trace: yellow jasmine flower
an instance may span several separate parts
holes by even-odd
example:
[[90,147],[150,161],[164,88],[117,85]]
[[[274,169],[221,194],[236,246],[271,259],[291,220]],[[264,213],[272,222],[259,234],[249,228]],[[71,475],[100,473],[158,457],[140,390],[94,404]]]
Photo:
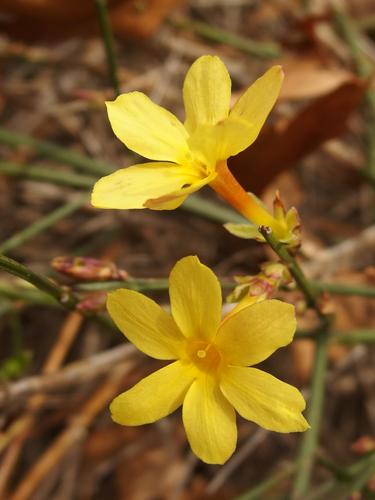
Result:
[[247,307],[221,321],[221,291],[219,281],[209,268],[201,264],[197,257],[191,256],[179,260],[170,273],[170,287],[171,315],[165,311],[151,299],[135,291],[124,289],[116,290],[108,295],[107,309],[119,328],[136,347],[153,358],[173,361],[164,367],[143,379],[130,389],[114,399],[110,407],[113,420],[119,424],[133,426],[151,423],[170,414],[182,405],[183,422],[192,451],[202,460],[208,463],[223,464],[235,450],[237,440],[236,411],[243,417],[269,430],[280,432],[295,432],[304,431],[310,427],[301,413],[305,407],[305,401],[297,389],[256,368],[249,367],[266,359],[277,349],[290,343],[295,332],[296,324],[293,306],[277,300],[265,300]]
[[287,240],[285,227],[239,185],[228,169],[226,160],[249,147],[256,139],[278,96],[283,78],[281,66],[271,67],[266,73],[253,83],[230,109],[231,83],[229,74],[223,62],[216,56],[205,55],[196,60],[189,69],[183,85],[183,95],[186,117],[184,124],[170,112],[154,103],[145,94],[138,92],[126,93],[107,103],[108,116],[115,135],[131,150],[153,161],[128,167],[102,178],[96,183],[92,195],[92,205],[101,208],[124,209],[138,209],[171,210],[177,208],[188,195],[208,184],[255,225],[269,225],[280,239]]

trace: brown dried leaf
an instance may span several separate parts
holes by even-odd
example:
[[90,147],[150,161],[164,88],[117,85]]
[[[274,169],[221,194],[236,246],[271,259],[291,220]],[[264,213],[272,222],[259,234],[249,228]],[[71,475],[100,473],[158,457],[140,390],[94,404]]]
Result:
[[[94,0],[56,0],[52,2],[48,0],[2,0],[2,11],[4,15],[0,22],[0,27],[5,31],[22,39],[53,39],[76,35],[90,34],[94,31],[98,32],[98,24]],[[131,0],[108,0],[109,13],[115,34],[122,38],[147,38],[155,32],[166,15],[176,4],[178,0],[147,0],[143,1]]]
[[285,79],[281,91],[279,100],[294,100],[310,98],[315,98],[332,92],[345,83],[352,82],[355,76],[352,72],[344,68],[327,66],[318,58],[312,55],[308,55],[304,57],[299,56],[289,58],[281,62],[285,75]]
[[301,111],[289,119],[264,128],[255,144],[230,161],[230,166],[232,171],[241,184],[247,189],[257,194],[261,193],[270,181],[283,171],[294,165],[302,158],[318,147],[322,143],[343,133],[349,116],[356,110],[362,99],[367,87],[367,82],[354,77],[351,81],[347,81],[331,92],[315,100],[309,104]]

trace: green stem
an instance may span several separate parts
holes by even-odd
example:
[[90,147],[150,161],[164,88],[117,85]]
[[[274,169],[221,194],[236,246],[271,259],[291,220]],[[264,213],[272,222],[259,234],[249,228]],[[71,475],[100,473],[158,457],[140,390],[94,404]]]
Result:
[[323,483],[317,488],[313,490],[306,496],[306,500],[324,500],[328,498],[352,498],[351,494],[360,492],[375,472],[375,453],[373,452],[368,455],[363,456],[356,462],[346,467],[340,469],[340,474],[335,474],[335,478],[332,478]]
[[352,483],[350,489],[352,495],[356,493],[360,493],[375,473],[375,454],[371,454],[373,455],[369,457],[369,462],[362,473],[358,475]]
[[[338,29],[351,52],[356,71],[359,76],[364,79],[369,79],[373,73],[374,68],[360,46],[360,36],[357,28],[355,24],[343,10],[337,7],[333,7],[334,19]],[[365,176],[375,183],[375,91],[370,86],[365,95],[366,107],[368,111],[368,119],[367,130],[364,138],[367,146],[367,159],[366,163]]]
[[186,28],[191,30],[203,37],[215,42],[231,46],[243,52],[253,56],[269,59],[276,58],[281,56],[281,49],[277,44],[269,42],[261,42],[252,40],[235,34],[201,21],[194,21],[190,19],[183,19],[174,19],[170,21],[173,25],[179,28]]
[[316,290],[312,283],[306,278],[301,268],[296,260],[289,252],[286,246],[278,240],[273,234],[271,228],[264,226],[259,227],[259,231],[273,250],[288,267],[297,284],[305,296],[306,300],[308,306],[315,309],[320,317],[323,318],[321,311],[317,302],[317,298],[319,294],[319,290]]
[[223,223],[230,222],[244,223],[246,220],[243,216],[230,208],[228,208],[224,205],[201,197],[197,195],[194,195],[187,198],[181,206],[181,208],[191,213],[203,216],[215,222]]
[[41,233],[64,218],[70,215],[87,203],[87,196],[85,196],[65,204],[41,218],[23,230],[15,234],[4,242],[0,244],[0,253],[5,254],[23,244],[33,237]]
[[320,292],[328,292],[334,295],[341,295],[356,296],[371,297],[369,298],[375,297],[375,287],[367,286],[362,286],[340,283],[327,283],[316,281],[312,281],[311,284],[314,288]]
[[363,78],[368,78],[371,74],[371,65],[362,50],[359,41],[359,33],[355,25],[347,14],[341,9],[333,5],[334,20],[340,33],[347,44],[353,58],[357,74]]
[[95,0],[96,7],[104,45],[106,55],[108,70],[109,77],[116,95],[117,97],[120,93],[120,87],[118,78],[117,73],[117,67],[114,47],[114,43],[110,20],[108,13],[107,0]]
[[28,282],[49,295],[68,309],[74,309],[78,301],[76,297],[67,289],[56,284],[52,281],[34,272],[22,264],[1,254],[0,257],[0,269],[1,269]]
[[320,308],[318,303],[319,291],[315,289],[312,283],[307,279],[295,258],[289,252],[286,246],[277,240],[273,234],[270,228],[262,226],[258,229],[273,250],[288,267],[297,284],[305,296],[307,304],[317,312],[321,322],[320,328],[314,337],[316,348],[313,370],[309,404],[307,410],[307,419],[312,429],[305,432],[301,444],[297,461],[297,468],[293,488],[292,497],[296,499],[300,498],[308,491],[311,474],[314,461],[314,454],[318,441],[322,409],[324,400],[325,378],[327,363],[328,333],[330,328],[331,318],[323,313]]
[[6,175],[19,178],[51,183],[57,185],[66,186],[74,188],[92,188],[95,182],[94,178],[59,170],[55,170],[51,167],[27,166],[22,165],[11,162],[0,162],[0,175]]
[[309,485],[314,459],[314,453],[317,445],[322,414],[322,409],[324,401],[325,379],[327,364],[327,350],[329,337],[328,337],[326,329],[322,329],[315,338],[315,344],[316,348],[311,386],[310,401],[306,415],[311,428],[305,432],[299,452],[297,462],[298,466],[293,487],[292,498],[299,499],[309,490]]
[[[52,170],[45,167],[32,167],[20,165],[12,162],[0,162],[0,174],[8,175],[20,178],[24,178],[33,180],[76,188],[91,189],[96,179],[86,176],[79,175],[72,173]],[[204,199],[196,195],[192,195],[182,204],[181,209],[204,217],[215,222],[225,223],[226,222],[244,222],[245,219],[236,212],[214,201]]]
[[33,287],[25,288],[27,287],[16,286],[5,281],[0,281],[0,296],[6,297],[8,299],[13,300],[19,300],[28,304],[34,305],[38,305],[50,307],[58,307],[62,304],[57,303],[55,299],[49,295]]
[[[337,283],[323,283],[325,282],[313,281],[315,282],[310,282],[313,287],[320,292],[326,291],[331,293],[334,295],[348,295],[368,297],[375,297],[375,287],[363,286],[354,286],[349,284]],[[168,289],[168,280],[165,278],[139,278],[128,280],[125,284],[129,283],[133,286],[135,290],[154,290],[163,291]],[[95,282],[81,283],[77,285],[77,289],[88,291],[113,290],[125,286],[123,281],[106,281],[104,282]],[[237,285],[236,283],[229,278],[221,278],[220,281],[223,289],[229,289]]]
[[76,285],[76,289],[80,291],[106,291],[115,290],[119,288],[126,288],[138,291],[164,291],[168,290],[168,279],[158,279],[147,278],[143,279],[129,279],[122,281],[95,282],[85,283],[80,283]]
[[239,496],[234,500],[256,500],[262,498],[269,498],[264,496],[267,491],[274,487],[283,480],[290,476],[293,472],[295,468],[295,465],[290,465],[277,473],[266,479],[250,490]]
[[[328,339],[330,343],[338,343],[342,344],[349,345],[360,343],[375,343],[375,329],[359,329],[357,330],[351,330],[346,332],[332,331],[329,332],[329,339]],[[297,339],[302,339],[306,338],[315,340],[316,336],[316,331],[311,331],[297,330],[295,337]]]
[[4,144],[13,148],[24,147],[26,146],[42,156],[50,158],[63,164],[70,165],[81,171],[88,172],[95,175],[107,175],[116,169],[105,163],[97,161],[84,155],[70,149],[59,146],[49,141],[39,140],[32,137],[14,132],[0,127],[0,143]]

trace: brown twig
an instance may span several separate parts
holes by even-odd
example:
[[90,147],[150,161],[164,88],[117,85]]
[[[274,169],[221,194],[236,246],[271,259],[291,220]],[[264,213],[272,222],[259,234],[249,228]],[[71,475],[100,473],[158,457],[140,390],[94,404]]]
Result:
[[58,465],[62,458],[66,456],[70,449],[84,440],[90,425],[103,408],[118,392],[123,382],[123,377],[134,367],[134,362],[130,360],[114,368],[103,383],[84,405],[63,431],[24,477],[21,483],[9,497],[9,500],[28,500],[38,487],[42,480]]
[[61,370],[53,374],[29,377],[25,379],[15,382],[7,387],[7,389],[0,393],[0,408],[6,404],[10,404],[19,399],[27,397],[38,392],[58,391],[76,383],[84,384],[104,374],[113,366],[123,362],[131,357],[137,350],[132,344],[125,344],[100,353],[83,360],[72,363]]
[[[44,403],[46,396],[41,394],[35,394],[29,401],[26,409],[26,413],[14,422],[11,427],[12,431],[11,433],[13,438],[10,445],[5,454],[0,472],[0,498],[4,497],[8,484],[21,452],[24,444],[27,439],[34,425],[37,413]],[[51,350],[43,368],[42,373],[46,375],[52,374],[58,370],[63,362],[82,324],[83,318],[80,314],[74,312],[69,314],[63,324],[56,342]]]

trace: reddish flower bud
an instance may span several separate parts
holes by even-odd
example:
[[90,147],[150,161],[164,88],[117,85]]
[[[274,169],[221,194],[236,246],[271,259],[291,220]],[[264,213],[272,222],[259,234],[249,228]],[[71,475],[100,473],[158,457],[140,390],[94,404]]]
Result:
[[95,292],[89,294],[77,304],[76,309],[79,311],[87,313],[97,313],[105,310],[106,299],[107,295],[105,292]]
[[355,453],[360,455],[367,454],[367,453],[375,451],[375,437],[365,435],[356,440],[351,446],[351,450]]
[[117,269],[116,265],[111,262],[88,257],[70,257],[61,256],[53,259],[51,264],[53,268],[60,273],[79,281],[96,281],[119,280],[125,280],[129,277],[126,271]]

